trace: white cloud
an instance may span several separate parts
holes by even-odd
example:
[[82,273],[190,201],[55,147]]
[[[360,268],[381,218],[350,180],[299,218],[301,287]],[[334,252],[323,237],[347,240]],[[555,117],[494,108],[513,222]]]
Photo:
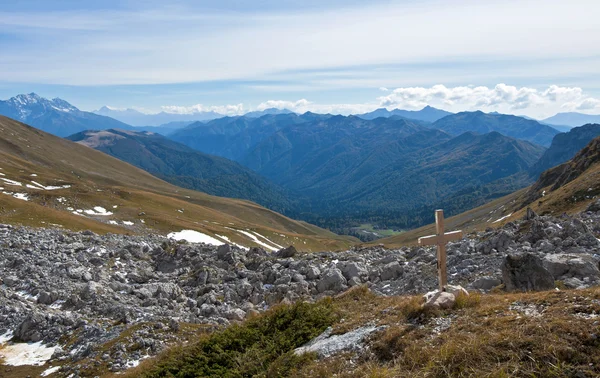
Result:
[[577,105],[575,109],[583,111],[585,111],[600,110],[600,99],[592,98],[587,98],[578,105]]
[[175,105],[163,106],[161,107],[162,111],[167,113],[178,114],[192,114],[204,112],[214,112],[225,115],[238,115],[243,114],[246,112],[242,103],[239,104],[226,105],[218,106],[205,106],[201,104],[194,105],[190,106],[173,106]]
[[508,113],[523,113],[547,115],[555,112],[559,109],[568,110],[600,110],[600,101],[585,94],[581,88],[575,87],[563,87],[552,85],[544,90],[527,87],[519,87],[503,84],[499,84],[492,88],[484,86],[467,86],[447,87],[441,84],[428,87],[417,87],[397,88],[387,95],[379,97],[380,106],[388,108],[419,109],[427,105],[444,108],[452,111],[471,110],[497,111]]
[[296,101],[270,100],[262,103],[257,106],[257,110],[264,110],[270,108],[287,109],[301,114],[308,111],[316,113],[328,114],[357,114],[369,112],[377,108],[377,104],[368,103],[362,104],[319,104],[311,102],[305,99],[301,99]]
[[[301,114],[307,111],[324,114],[360,114],[372,111],[378,108],[419,110],[428,105],[450,111],[455,112],[481,110],[487,112],[495,111],[507,114],[525,115],[539,119],[546,118],[560,112],[576,111],[592,114],[600,114],[600,100],[586,93],[582,88],[551,85],[546,88],[520,87],[501,83],[492,87],[482,86],[448,86],[439,84],[428,87],[402,87],[387,90],[384,95],[362,103],[320,103],[303,98],[294,101],[286,100],[267,100],[254,107],[247,107],[243,104],[209,105],[198,104],[190,106],[167,105],[159,107],[162,111],[175,114],[192,114],[202,112],[213,112],[231,116],[244,114],[253,110],[261,111],[270,108],[287,109]],[[147,114],[155,114],[155,111],[137,107],[132,108]]]

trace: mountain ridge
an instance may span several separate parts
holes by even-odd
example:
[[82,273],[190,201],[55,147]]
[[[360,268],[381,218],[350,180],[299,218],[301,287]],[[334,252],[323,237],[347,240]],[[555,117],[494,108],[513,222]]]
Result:
[[101,131],[89,130],[69,136],[67,139],[87,146],[103,152],[129,163],[175,185],[222,197],[246,199],[260,204],[278,212],[289,212],[291,205],[286,193],[282,188],[277,187],[264,178],[239,164],[222,157],[208,155],[154,133],[108,129]]
[[600,124],[588,124],[579,127],[575,127],[565,133],[558,134],[554,137],[550,146],[545,152],[538,162],[531,168],[531,174],[537,177],[546,170],[559,165],[571,159],[594,138],[600,135]]
[[542,120],[542,122],[553,125],[574,127],[581,126],[586,124],[595,123],[597,124],[600,123],[600,115],[593,115],[575,112],[565,112],[563,113],[558,113],[551,117]]
[[432,124],[432,127],[440,129],[453,135],[458,135],[468,131],[473,131],[482,134],[496,131],[507,136],[528,141],[546,147],[550,146],[552,139],[559,131],[549,126],[541,124],[536,121],[512,115],[485,113],[481,111],[463,112],[450,115],[440,119]]
[[386,118],[394,116],[398,116],[409,119],[430,122],[434,122],[444,117],[453,113],[432,107],[428,105],[420,110],[409,110],[395,109],[389,110],[385,108],[380,108],[368,113],[361,114],[356,116],[364,119],[371,120],[380,117],[384,117]]
[[8,117],[29,124],[52,134],[64,137],[80,131],[92,128],[112,128],[131,129],[131,126],[111,118],[80,110],[66,101],[59,98],[49,100],[34,93],[25,95],[21,94],[4,101],[0,101],[0,115]]

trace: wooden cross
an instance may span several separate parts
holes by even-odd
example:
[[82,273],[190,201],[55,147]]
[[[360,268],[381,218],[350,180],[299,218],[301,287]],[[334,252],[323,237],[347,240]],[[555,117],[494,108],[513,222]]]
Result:
[[436,222],[436,235],[425,236],[418,239],[418,243],[420,246],[431,245],[437,245],[437,263],[439,287],[440,292],[445,290],[443,289],[447,284],[447,274],[446,251],[446,243],[450,241],[462,239],[463,235],[462,231],[455,231],[447,233],[444,233],[444,217],[443,210],[436,210],[435,214]]

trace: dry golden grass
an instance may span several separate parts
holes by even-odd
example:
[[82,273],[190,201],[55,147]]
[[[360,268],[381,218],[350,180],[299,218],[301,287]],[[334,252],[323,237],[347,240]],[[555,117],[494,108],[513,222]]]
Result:
[[[296,377],[427,377],[600,377],[600,325],[594,314],[600,314],[600,288],[578,291],[568,291],[519,294],[473,295],[459,299],[454,309],[437,313],[425,312],[420,309],[418,297],[402,297],[378,298],[369,293],[357,290],[335,300],[335,307],[344,314],[344,322],[336,325],[338,331],[345,331],[374,320],[381,325],[387,324],[388,328],[370,340],[370,352],[357,361],[355,357],[344,355],[321,361],[314,361],[295,374]],[[445,317],[452,318],[450,327],[438,333],[434,331],[436,320]],[[538,312],[529,315],[510,308],[513,303]],[[589,320],[578,314],[588,314]]]

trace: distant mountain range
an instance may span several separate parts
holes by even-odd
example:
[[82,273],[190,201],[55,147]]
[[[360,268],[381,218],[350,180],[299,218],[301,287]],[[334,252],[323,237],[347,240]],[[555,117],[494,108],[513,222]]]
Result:
[[[497,132],[478,134],[471,132],[455,137],[427,122],[407,119],[399,116],[381,117],[369,120],[356,116],[336,116],[307,113],[302,115],[291,114],[269,115],[258,118],[238,117],[227,117],[204,123],[195,123],[170,135],[175,140],[202,151],[236,160],[287,189],[308,197],[310,201],[305,204],[303,213],[295,216],[341,231],[336,226],[350,222],[369,221],[400,227],[414,226],[425,221],[419,217],[423,207],[452,202],[452,208],[458,212],[527,185],[533,180],[526,173],[545,151],[543,147],[502,135]],[[492,128],[515,133],[523,132],[514,119],[492,114]],[[534,125],[554,135],[558,132],[546,126],[519,118],[532,129],[523,136],[535,136]],[[468,126],[477,126],[480,115],[466,117]],[[459,117],[448,125],[455,125],[463,118]]]
[[538,162],[532,167],[531,172],[533,176],[538,176],[543,172],[551,168],[559,165],[573,158],[577,152],[583,148],[593,139],[600,136],[600,124],[589,124],[579,127],[574,127],[568,132],[559,134],[555,136],[550,147],[545,152]]
[[[92,112],[96,114],[110,117],[133,126],[159,126],[163,127],[169,125],[183,124],[185,123],[190,124],[199,121],[208,121],[225,117],[225,115],[212,111],[202,111],[189,114],[169,113],[163,112],[152,114],[146,114],[133,109],[119,109],[106,106]],[[244,114],[245,117],[256,118],[266,115],[289,114],[294,112],[286,109],[269,108],[261,111],[254,111]]]
[[418,111],[413,111],[397,109],[389,110],[382,108],[375,110],[375,111],[363,114],[357,116],[364,119],[371,120],[380,117],[389,118],[387,117],[397,116],[410,119],[430,122],[434,122],[444,117],[453,113],[438,109],[430,106],[427,106]]
[[[414,227],[428,222],[434,207],[443,207],[451,214],[456,214],[528,185],[545,169],[566,160],[598,133],[596,125],[577,128],[565,134],[547,125],[522,117],[477,111],[454,114],[430,107],[415,112],[383,109],[357,116],[305,113],[300,115],[288,110],[268,109],[243,116],[225,117],[202,121],[175,121],[159,126],[134,127],[108,117],[81,111],[61,99],[48,100],[32,94],[17,96],[0,104],[0,112],[61,136],[81,133],[70,138],[93,146],[175,184],[219,195],[252,200],[286,214],[341,232],[360,223],[369,223],[398,228]],[[106,131],[82,132],[89,129]],[[139,133],[146,130],[154,133]]]
[[447,116],[433,123],[432,127],[445,131],[452,135],[459,135],[465,132],[475,132],[481,134],[487,133],[495,131],[507,136],[528,141],[539,145],[549,147],[553,138],[559,131],[549,126],[541,124],[536,121],[517,116],[494,113],[484,113],[480,111],[474,112],[463,112]]
[[571,127],[575,127],[593,123],[600,124],[600,115],[590,115],[581,113],[573,112],[567,112],[563,113],[559,113],[554,116],[548,118],[543,120],[542,122],[552,125],[562,125]]
[[197,112],[190,114],[183,114],[162,112],[154,114],[146,114],[133,109],[118,109],[105,106],[97,110],[93,111],[93,113],[113,118],[133,126],[159,126],[170,123],[177,122],[186,122],[205,121],[223,117],[223,115],[215,112]]
[[64,100],[57,98],[51,100],[41,97],[34,93],[22,94],[11,98],[5,101],[0,101],[0,115],[8,117],[30,125],[49,133],[64,137],[84,130],[93,129],[101,129],[114,128],[127,129],[132,127],[124,123],[108,117],[80,110]]
[[99,131],[86,131],[69,136],[67,139],[101,151],[144,170],[168,182],[182,187],[201,191],[208,194],[224,197],[237,198],[250,200],[280,212],[290,212],[291,204],[284,190],[276,186],[258,174],[239,164],[225,158],[206,154],[198,151],[154,133],[111,129]]
[[293,114],[293,112],[287,109],[269,108],[261,111],[254,111],[244,114],[245,117],[256,118],[263,117],[261,116],[268,115]]

